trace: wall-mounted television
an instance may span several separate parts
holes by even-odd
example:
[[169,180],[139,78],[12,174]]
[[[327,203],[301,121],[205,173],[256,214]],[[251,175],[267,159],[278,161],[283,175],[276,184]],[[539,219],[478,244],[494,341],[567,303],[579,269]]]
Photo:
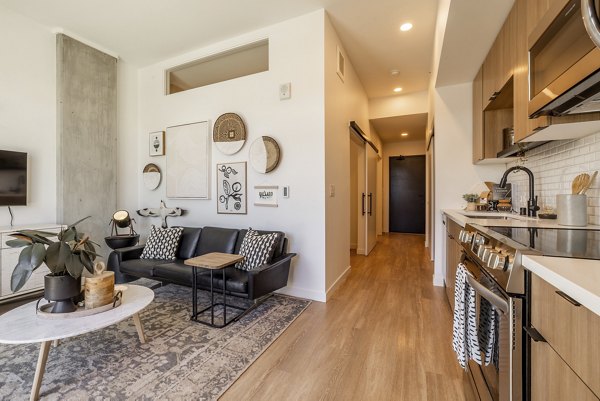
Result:
[[28,158],[27,153],[22,152],[6,151],[0,150],[0,206],[18,206],[27,204],[27,196]]

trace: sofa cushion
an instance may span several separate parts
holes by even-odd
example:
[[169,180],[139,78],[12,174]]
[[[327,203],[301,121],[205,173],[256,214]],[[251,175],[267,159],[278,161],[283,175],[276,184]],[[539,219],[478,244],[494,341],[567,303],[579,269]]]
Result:
[[152,259],[129,259],[121,262],[119,267],[121,272],[126,274],[130,274],[134,276],[141,277],[153,277],[154,273],[154,267],[163,263],[168,262],[164,260]]
[[202,228],[187,227],[183,227],[183,230],[178,250],[176,255],[177,259],[188,259],[193,257],[195,253],[198,242],[201,234]]
[[[261,235],[273,233],[278,233],[278,238],[274,250],[273,254],[273,258],[276,258],[282,255],[285,251],[285,234],[280,231],[275,231],[253,230]],[[239,232],[238,238],[234,252],[234,253],[239,254],[243,240],[248,230],[242,228]]]
[[234,252],[239,230],[235,229],[212,227],[205,227],[202,229],[194,257],[213,252],[234,253]]
[[[192,273],[193,267],[185,265],[183,260],[177,260],[172,262],[167,262],[157,265],[154,270],[154,277],[167,279],[171,281],[184,283],[191,286],[192,278]],[[200,271],[202,269],[197,269]]]
[[[191,285],[192,281],[192,267],[185,265],[183,260],[178,260],[173,262],[160,264],[155,267],[154,272],[154,278],[160,278],[182,284]],[[247,284],[248,282],[248,274],[238,269],[230,268],[226,269],[227,290],[236,293],[246,294],[248,290]],[[198,286],[206,289],[210,289],[210,270],[198,268],[197,278]],[[213,283],[214,289],[223,289],[222,271],[216,269],[213,273]]]
[[176,254],[183,229],[182,227],[168,228],[164,229],[153,225],[151,228],[150,234],[141,256],[141,259],[152,259],[175,260]]
[[240,249],[239,254],[244,256],[244,260],[236,264],[235,267],[239,269],[249,271],[269,262],[272,258],[278,237],[278,233],[270,233],[261,235],[256,231],[249,229],[245,236]]
[[[226,282],[226,288],[228,292],[233,292],[243,294],[248,294],[248,274],[245,272],[235,268],[226,268],[225,272]],[[198,276],[198,282],[200,286],[206,289],[210,288],[210,271],[206,271]],[[213,288],[218,289],[222,289],[223,287],[222,271],[218,270],[219,271],[213,271]]]

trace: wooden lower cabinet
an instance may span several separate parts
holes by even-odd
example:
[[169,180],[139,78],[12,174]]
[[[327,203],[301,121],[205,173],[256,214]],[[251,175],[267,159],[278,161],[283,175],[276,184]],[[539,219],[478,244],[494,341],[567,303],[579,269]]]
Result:
[[600,400],[594,394],[586,385],[547,343],[541,342],[532,342],[531,351],[532,374],[531,375],[531,397],[532,401],[596,401]]
[[445,284],[446,292],[452,311],[454,311],[454,300],[455,278],[457,267],[460,262],[462,248],[459,241],[458,237],[462,227],[451,219],[446,217],[446,267]]

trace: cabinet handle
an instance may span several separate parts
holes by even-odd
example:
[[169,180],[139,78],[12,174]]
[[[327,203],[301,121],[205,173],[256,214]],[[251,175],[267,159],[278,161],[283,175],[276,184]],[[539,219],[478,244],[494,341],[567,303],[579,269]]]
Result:
[[561,291],[556,291],[556,295],[557,294],[567,301],[573,305],[577,307],[581,307],[581,303],[580,303],[568,295]]
[[369,202],[368,211],[369,215],[372,216],[372,200],[373,196],[372,193],[369,193],[368,198],[369,198]]
[[365,193],[362,193],[362,214],[364,217],[365,213],[365,197],[366,197]]
[[526,333],[533,341],[538,342],[547,342],[545,339],[535,328],[531,327],[523,327],[523,328]]

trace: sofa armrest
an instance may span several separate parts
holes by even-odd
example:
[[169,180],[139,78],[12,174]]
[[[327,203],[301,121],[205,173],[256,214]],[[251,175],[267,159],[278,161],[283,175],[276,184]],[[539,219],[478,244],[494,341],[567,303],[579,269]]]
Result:
[[117,249],[110,253],[109,257],[107,261],[107,270],[115,272],[115,283],[124,283],[132,281],[138,278],[136,277],[125,274],[121,272],[120,267],[121,262],[128,260],[139,259],[143,251],[145,245],[137,245],[131,247],[121,248]]
[[248,271],[248,281],[249,299],[257,299],[274,291],[287,286],[287,283],[289,275],[289,270],[291,263],[291,259],[297,254],[293,253],[289,253],[280,256],[268,264],[264,264],[256,269]]

